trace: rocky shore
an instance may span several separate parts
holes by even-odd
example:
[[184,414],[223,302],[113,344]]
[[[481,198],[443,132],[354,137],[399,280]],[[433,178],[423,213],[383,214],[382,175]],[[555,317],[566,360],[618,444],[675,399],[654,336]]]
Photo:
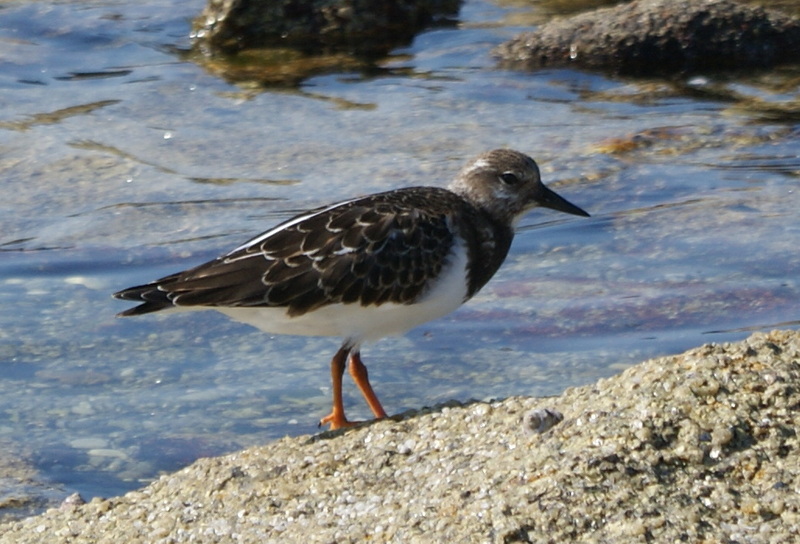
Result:
[[[302,542],[306,543],[381,542],[751,542],[788,543],[800,539],[800,457],[797,444],[800,421],[800,333],[793,330],[754,335],[739,343],[706,345],[683,354],[647,361],[593,385],[570,389],[554,398],[512,398],[495,402],[451,403],[340,432],[286,439],[219,458],[203,459],[142,489],[117,498],[67,504],[34,517],[0,526],[0,543]],[[541,433],[529,414],[543,414],[563,413],[563,420]]]

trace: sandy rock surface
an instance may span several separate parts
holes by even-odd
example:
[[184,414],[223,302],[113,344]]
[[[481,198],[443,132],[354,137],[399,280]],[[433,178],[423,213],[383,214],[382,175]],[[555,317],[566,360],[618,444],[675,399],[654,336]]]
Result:
[[[800,460],[797,431],[800,424],[800,333],[791,331],[756,334],[741,343],[703,346],[680,355],[646,361],[612,378],[550,398],[513,398],[491,403],[452,404],[401,416],[344,432],[292,438],[219,458],[203,459],[144,488],[121,497],[63,506],[34,517],[0,526],[0,543],[301,542],[305,543],[382,542],[752,542],[787,543],[800,541]],[[556,425],[542,434],[531,428],[549,421]]]

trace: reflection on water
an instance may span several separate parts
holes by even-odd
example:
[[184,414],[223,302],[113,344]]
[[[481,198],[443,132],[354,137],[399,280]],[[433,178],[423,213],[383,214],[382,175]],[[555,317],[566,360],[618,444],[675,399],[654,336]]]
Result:
[[[455,399],[555,394],[569,386],[589,383],[646,357],[679,351],[705,342],[741,339],[754,330],[798,326],[798,175],[800,171],[797,67],[749,77],[707,76],[688,84],[610,79],[566,70],[524,74],[494,70],[487,51],[514,31],[503,26],[509,11],[475,1],[464,6],[464,27],[430,31],[383,64],[382,72],[333,74],[307,79],[297,91],[236,88],[170,52],[187,46],[188,20],[201,9],[202,1],[102,2],[17,3],[0,10],[0,41],[9,48],[0,77],[0,165],[4,175],[0,203],[0,391],[0,441],[66,491],[79,490],[86,496],[116,494],[194,460],[289,434],[313,433],[329,407],[328,358],[338,345],[336,339],[271,337],[210,312],[120,320],[113,315],[126,307],[109,293],[212,259],[299,210],[355,195],[413,184],[443,185],[470,156],[503,145],[531,153],[539,160],[545,181],[593,215],[581,220],[537,210],[524,219],[510,256],[496,278],[472,301],[453,315],[364,349],[374,386],[390,413]],[[345,399],[354,418],[370,415],[349,383]]]

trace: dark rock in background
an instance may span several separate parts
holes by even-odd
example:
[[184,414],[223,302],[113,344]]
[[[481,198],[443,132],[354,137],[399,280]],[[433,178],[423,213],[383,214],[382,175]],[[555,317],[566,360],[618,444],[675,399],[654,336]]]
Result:
[[290,47],[310,54],[344,52],[366,55],[380,55],[411,40],[416,33],[425,28],[456,14],[460,6],[460,0],[209,0],[205,10],[194,20],[192,36],[195,40],[195,46],[205,53],[234,53],[244,49],[271,47]]
[[630,75],[641,75],[725,69],[758,68],[800,60],[800,21],[785,14],[740,4],[730,0],[701,1],[697,0],[635,0],[615,7],[599,9],[572,17],[553,20],[534,31],[522,34],[496,48],[493,53],[504,67],[518,69],[537,69],[549,67],[571,67],[601,70]]

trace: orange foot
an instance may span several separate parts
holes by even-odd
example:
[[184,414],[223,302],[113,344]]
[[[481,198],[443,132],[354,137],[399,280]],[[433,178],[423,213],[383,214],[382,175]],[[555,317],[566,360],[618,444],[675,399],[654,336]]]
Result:
[[343,413],[336,413],[335,411],[330,414],[322,418],[319,422],[319,426],[329,425],[329,430],[335,430],[345,428],[353,427],[363,422],[360,421],[350,421],[345,417]]

